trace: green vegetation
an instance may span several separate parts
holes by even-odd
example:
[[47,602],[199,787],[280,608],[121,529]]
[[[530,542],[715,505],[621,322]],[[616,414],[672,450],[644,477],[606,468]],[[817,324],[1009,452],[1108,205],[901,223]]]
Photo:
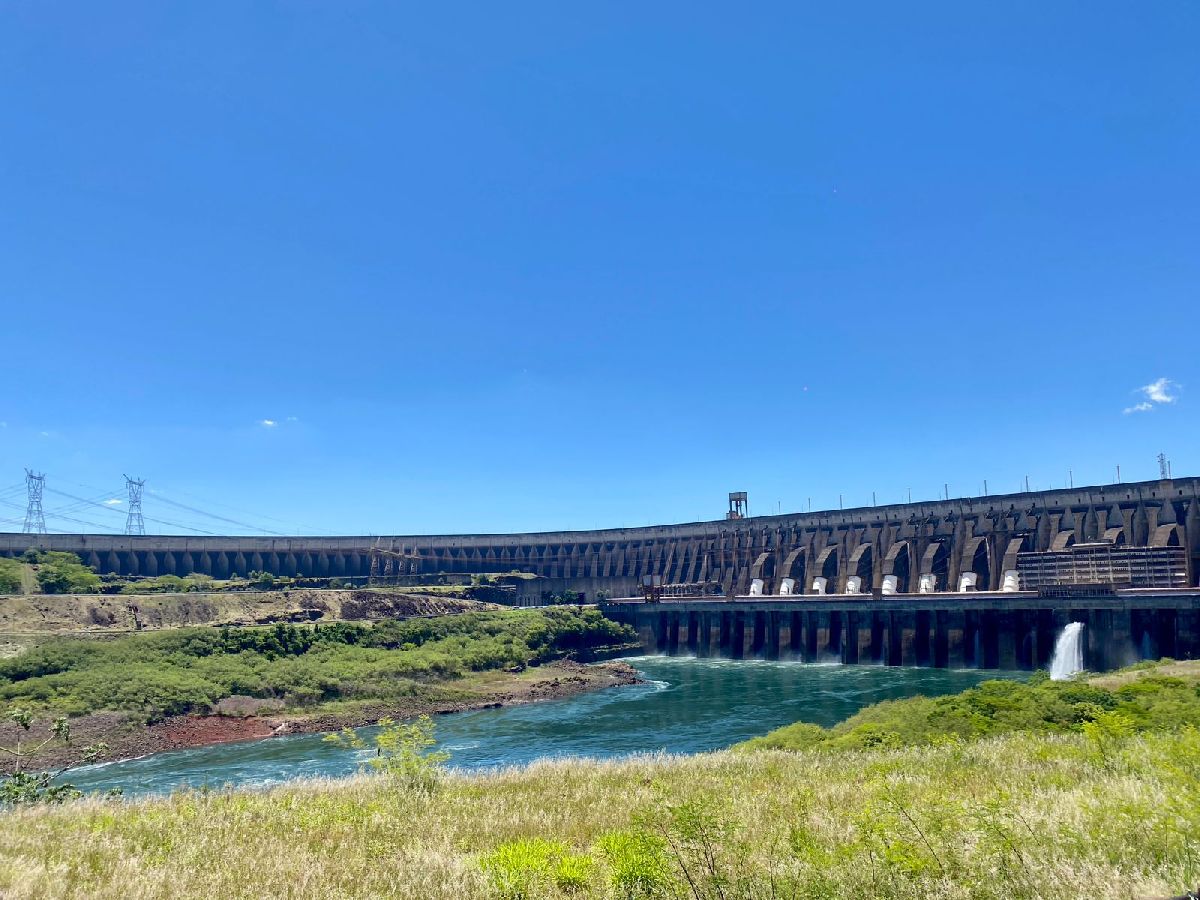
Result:
[[[401,788],[426,793],[432,793],[439,785],[444,766],[451,756],[448,752],[430,749],[436,745],[434,721],[427,715],[423,715],[410,723],[398,723],[390,718],[381,718],[372,740],[373,754],[366,766],[390,779]],[[353,751],[368,749],[366,741],[352,728],[344,728],[340,731],[327,735],[324,740]]]
[[1084,731],[1091,722],[1125,728],[1132,732],[1171,729],[1189,724],[1200,725],[1200,687],[1193,678],[1156,673],[1153,668],[1141,666],[1135,670],[1145,677],[1114,681],[1111,686],[1079,680],[1053,683],[1041,672],[1027,682],[992,680],[956,695],[936,698],[917,697],[874,704],[830,729],[799,722],[741,744],[741,749],[764,749],[840,751],[881,747],[899,747],[992,736],[1017,731],[1059,733]]
[[130,710],[153,720],[162,716],[208,710],[223,698],[235,695],[279,699],[295,709],[335,700],[392,700],[428,696],[470,673],[521,667],[632,640],[632,630],[604,618],[596,610],[557,609],[487,612],[361,625],[344,623],[312,626],[279,625],[269,628],[193,628],[133,635],[111,640],[53,638],[0,663],[0,700],[71,717],[100,710]]
[[[383,776],[301,782],[262,792],[199,791],[125,804],[99,798],[17,809],[0,818],[0,895],[13,898],[420,897],[435,900],[808,900],[871,897],[911,900],[1170,896],[1200,884],[1200,750],[1199,663],[1166,662],[1073,682],[988,682],[953,697],[879,703],[832,729],[792,726],[730,752],[614,761],[546,761],[521,769],[469,776],[444,770],[429,720],[381,729],[371,767]],[[485,617],[470,626],[439,619],[363,628],[212,632],[215,640],[173,650],[197,659],[232,658],[248,653],[294,661],[333,648],[367,650],[404,639],[420,650],[498,625]],[[531,660],[564,635],[583,641],[589,632],[573,609],[555,609],[532,614],[502,613],[500,634],[522,634]],[[368,749],[356,736],[333,737],[353,749]]]
[[210,576],[199,573],[193,573],[186,576],[166,575],[142,578],[135,580],[110,579],[105,583],[119,585],[119,593],[126,594],[206,592],[220,589],[221,586],[228,586],[231,582],[217,582]]
[[48,736],[32,743],[27,741],[33,722],[33,715],[25,708],[15,707],[9,710],[5,718],[19,726],[18,737],[13,746],[0,746],[0,751],[11,766],[11,770],[0,777],[0,806],[12,806],[42,803],[60,803],[81,797],[83,793],[67,782],[57,780],[72,768],[90,763],[101,757],[107,748],[102,743],[86,747],[79,762],[52,772],[27,771],[25,764],[51,744],[67,745],[71,743],[70,725],[65,717],[58,717],[51,725]]
[[[30,593],[35,587],[43,594],[143,594],[200,592],[285,591],[304,588],[333,589],[367,588],[399,594],[412,593],[435,595],[512,605],[515,596],[514,587],[524,581],[538,576],[525,573],[471,575],[469,584],[461,577],[435,573],[424,576],[406,576],[412,583],[383,585],[389,578],[300,576],[287,576],[252,570],[243,576],[236,573],[221,579],[199,572],[184,575],[130,576],[111,573],[99,574],[73,553],[30,549],[15,559],[0,557],[0,594]],[[25,565],[33,569],[34,581],[27,585],[22,577]],[[569,593],[558,602],[577,602],[578,597]]]
[[[101,578],[90,568],[82,564],[81,560],[75,554],[53,551],[40,551],[31,549],[22,554],[21,561],[34,567],[36,580],[42,593],[49,594],[74,593],[89,593],[97,591],[101,584]],[[8,592],[17,592],[21,586],[19,568],[14,571],[18,579]]]
[[977,741],[837,753],[769,751],[609,762],[559,761],[483,776],[444,775],[434,793],[407,790],[387,778],[362,776],[346,781],[303,782],[266,791],[190,792],[134,803],[89,799],[61,806],[19,809],[0,817],[0,893],[9,898],[327,898],[419,897],[428,900],[532,900],[670,898],[745,900],[873,897],[910,900],[1111,897],[1165,897],[1196,886],[1200,875],[1200,732],[1186,730],[1135,735],[1017,732]]
[[0,557],[0,594],[21,592],[22,587],[22,563],[18,560],[4,557]]

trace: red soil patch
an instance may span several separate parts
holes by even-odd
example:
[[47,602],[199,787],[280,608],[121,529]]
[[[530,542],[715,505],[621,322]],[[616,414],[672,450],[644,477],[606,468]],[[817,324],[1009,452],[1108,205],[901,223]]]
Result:
[[173,718],[151,728],[157,741],[164,749],[179,749],[269,737],[273,734],[277,723],[256,717],[235,718],[218,716],[189,716]]

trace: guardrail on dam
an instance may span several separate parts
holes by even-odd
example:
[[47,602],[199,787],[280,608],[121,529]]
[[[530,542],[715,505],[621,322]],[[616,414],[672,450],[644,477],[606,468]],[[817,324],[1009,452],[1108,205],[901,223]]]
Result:
[[1186,560],[1186,584],[1195,586],[1200,558],[1200,479],[1177,479],[640,528],[522,534],[367,537],[226,537],[0,534],[0,555],[16,556],[31,547],[74,552],[99,571],[131,575],[206,573],[220,578],[256,570],[280,575],[363,576],[371,574],[373,558],[384,563],[387,574],[529,572],[545,578],[527,589],[575,589],[594,599],[601,592],[614,597],[636,593],[643,575],[659,575],[667,583],[718,583],[726,596],[746,594],[757,579],[764,594],[776,594],[789,578],[797,593],[810,594],[818,577],[828,594],[844,593],[850,584],[866,592],[885,583],[896,593],[954,590],[964,572],[973,574],[972,586],[980,591],[998,591],[1020,552],[1062,550],[1077,543],[1106,542],[1116,545],[1183,548]]

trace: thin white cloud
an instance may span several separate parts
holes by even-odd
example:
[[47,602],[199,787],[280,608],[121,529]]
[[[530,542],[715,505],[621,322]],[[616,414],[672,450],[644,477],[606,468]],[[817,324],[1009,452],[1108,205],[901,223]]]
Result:
[[1178,396],[1173,393],[1179,386],[1167,378],[1160,378],[1155,381],[1139,389],[1152,403],[1174,403]]
[[287,422],[295,422],[299,421],[297,416],[288,416],[286,419]]
[[114,498],[103,500],[103,504],[111,506],[120,505],[123,501],[120,499]]
[[1161,377],[1147,385],[1137,388],[1135,392],[1144,396],[1144,400],[1123,409],[1123,414],[1128,414],[1151,411],[1158,405],[1175,403],[1178,398],[1178,392],[1180,385],[1165,377]]
[[278,424],[276,420],[268,419],[262,419],[259,424],[263,427],[270,428],[274,428]]

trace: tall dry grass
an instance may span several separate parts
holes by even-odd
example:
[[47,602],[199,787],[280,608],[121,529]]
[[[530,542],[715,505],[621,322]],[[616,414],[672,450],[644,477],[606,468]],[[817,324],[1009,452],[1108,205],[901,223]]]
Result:
[[[1187,730],[1173,735],[1010,736],[976,743],[835,754],[779,752],[644,758],[621,762],[554,761],[484,776],[449,775],[431,797],[409,793],[380,778],[305,782],[264,792],[191,793],[142,802],[88,800],[57,808],[26,809],[0,815],[0,892],[5,898],[355,898],[638,897],[638,883],[614,884],[618,862],[600,850],[606,835],[633,830],[657,841],[667,868],[643,895],[740,898],[1048,898],[1164,896],[1200,882],[1200,734]],[[504,880],[481,863],[499,847],[526,847],[539,837],[584,858],[583,878],[557,885],[554,873],[533,868]]]

